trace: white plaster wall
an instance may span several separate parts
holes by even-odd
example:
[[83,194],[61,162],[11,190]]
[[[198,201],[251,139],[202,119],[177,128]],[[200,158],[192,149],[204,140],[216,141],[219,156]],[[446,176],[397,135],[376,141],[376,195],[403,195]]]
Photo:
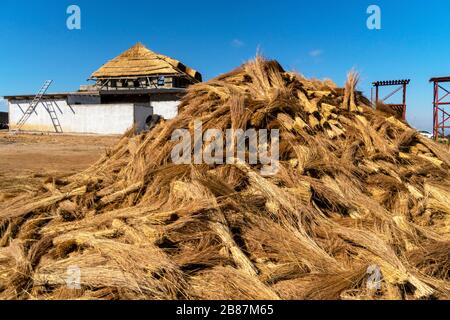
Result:
[[[65,100],[59,100],[54,102],[54,107],[64,133],[103,134],[123,134],[134,125],[134,104],[103,104],[75,105],[68,105]],[[42,103],[37,106],[35,111],[22,128],[21,130],[27,131],[50,132],[55,132],[50,116]],[[9,104],[10,129],[14,130],[17,123],[29,106],[30,101],[10,101]]]
[[178,114],[178,107],[180,103],[180,101],[153,101],[150,103],[153,108],[153,111],[155,115],[159,115],[163,117],[164,119],[169,120],[175,118]]
[[135,105],[134,108],[134,120],[136,127],[137,131],[140,132],[146,130],[146,121],[149,116],[153,115],[153,108],[149,106],[145,106]]

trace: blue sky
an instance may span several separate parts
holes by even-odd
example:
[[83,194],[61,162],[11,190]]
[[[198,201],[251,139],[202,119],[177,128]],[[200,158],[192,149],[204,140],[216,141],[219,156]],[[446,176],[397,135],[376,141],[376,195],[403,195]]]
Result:
[[[376,80],[410,78],[408,120],[419,129],[432,129],[432,88],[428,81],[431,76],[450,76],[450,44],[448,40],[450,1],[446,0],[389,0],[302,1],[273,0],[261,1],[246,0],[186,1],[120,1],[48,0],[32,1],[2,0],[0,8],[0,96],[5,95],[36,92],[46,78],[56,81],[50,91],[63,91],[76,90],[102,64],[140,41],[153,50],[174,57],[201,71],[206,80],[228,71],[254,56],[258,47],[266,57],[277,59],[286,69],[295,70],[309,77],[330,78],[342,86],[348,70],[355,67],[361,74],[360,89],[370,96],[371,81]],[[382,13],[382,29],[377,31],[366,28],[366,8],[372,4],[379,5]],[[71,3],[81,7],[82,29],[70,31],[66,27],[66,9]]]

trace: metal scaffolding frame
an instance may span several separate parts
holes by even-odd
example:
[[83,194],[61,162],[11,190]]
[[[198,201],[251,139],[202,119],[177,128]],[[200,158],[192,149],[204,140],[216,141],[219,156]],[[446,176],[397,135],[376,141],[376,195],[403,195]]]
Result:
[[443,84],[450,82],[450,77],[439,77],[430,79],[433,84],[433,135],[435,140],[439,140],[439,137],[445,138],[446,129],[450,129],[450,111],[446,111],[445,108],[446,106],[450,105],[449,97],[450,95],[450,89],[446,89]]

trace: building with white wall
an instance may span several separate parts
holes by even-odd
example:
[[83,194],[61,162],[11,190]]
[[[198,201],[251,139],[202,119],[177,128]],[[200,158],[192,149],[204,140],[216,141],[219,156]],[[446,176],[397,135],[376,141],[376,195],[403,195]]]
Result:
[[8,102],[10,130],[16,130],[38,132],[49,132],[95,134],[122,134],[134,126],[139,130],[145,130],[147,126],[155,117],[161,117],[165,119],[173,119],[178,113],[178,106],[188,86],[202,81],[201,74],[176,60],[153,52],[139,43],[104,65],[89,78],[96,84],[81,86],[79,92],[57,93],[45,94],[36,106],[26,122],[21,124],[21,120],[29,109],[35,95],[26,95],[4,96]]

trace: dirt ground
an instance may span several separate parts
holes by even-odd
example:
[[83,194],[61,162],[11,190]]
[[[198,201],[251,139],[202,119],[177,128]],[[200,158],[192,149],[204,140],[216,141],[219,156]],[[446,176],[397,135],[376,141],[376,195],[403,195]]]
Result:
[[0,202],[17,194],[22,192],[31,191],[40,182],[51,177],[60,177],[67,176],[85,169],[97,161],[106,151],[119,141],[120,137],[116,136],[82,136],[60,135],[12,135],[5,131],[0,131]]

